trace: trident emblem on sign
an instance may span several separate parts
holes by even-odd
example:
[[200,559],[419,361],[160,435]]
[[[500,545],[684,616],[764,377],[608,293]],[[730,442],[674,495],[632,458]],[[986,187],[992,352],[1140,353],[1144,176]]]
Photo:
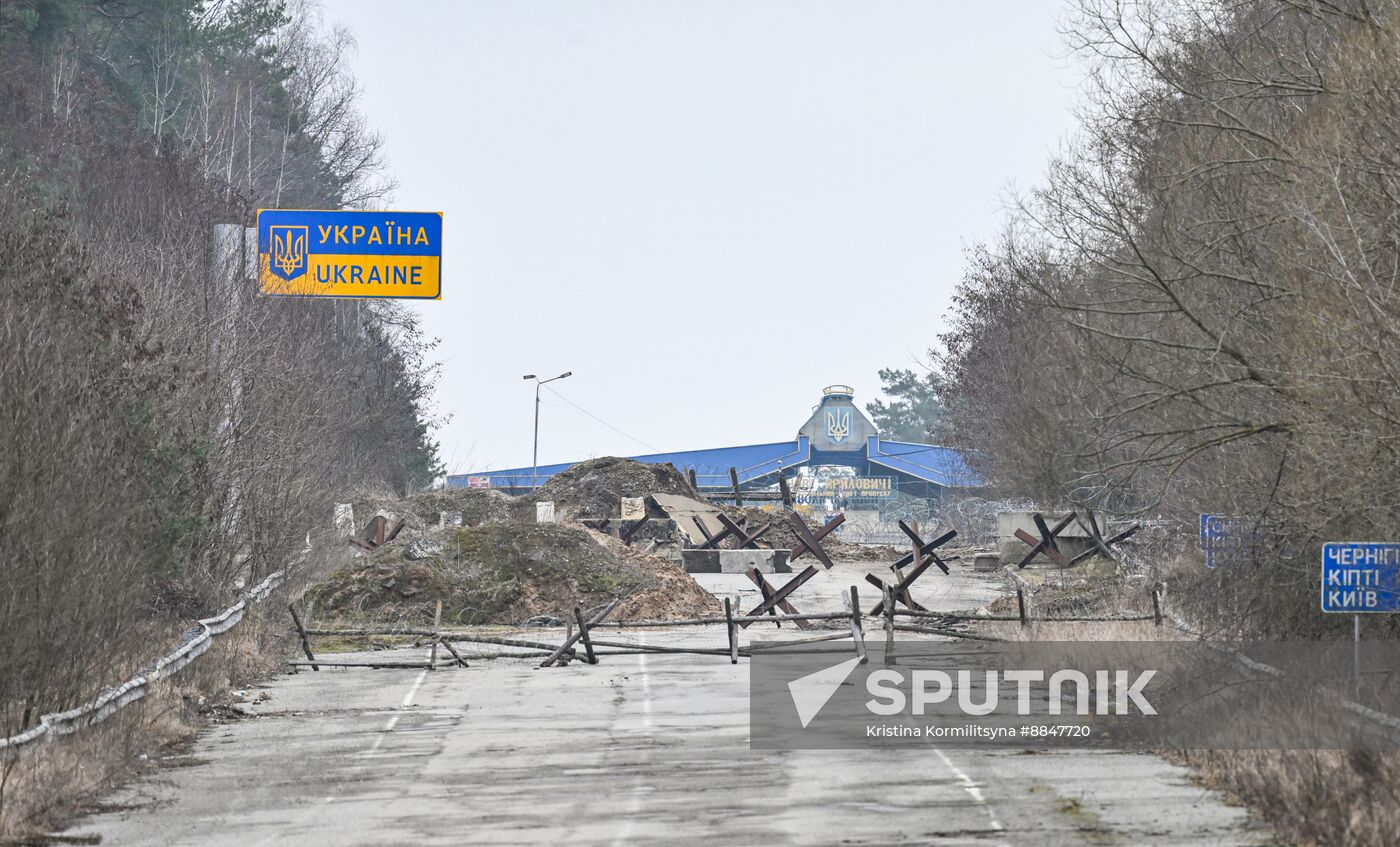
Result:
[[850,409],[826,412],[826,427],[828,437],[835,443],[841,443],[850,435]]
[[270,228],[272,244],[270,259],[270,270],[276,275],[289,281],[305,273],[308,266],[308,226],[297,226],[275,225]]

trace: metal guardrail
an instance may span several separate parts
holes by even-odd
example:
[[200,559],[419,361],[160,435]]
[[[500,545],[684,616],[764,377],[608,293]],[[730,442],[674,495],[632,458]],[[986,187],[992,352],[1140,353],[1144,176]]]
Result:
[[18,735],[0,739],[0,754],[44,740],[53,740],[101,722],[129,704],[144,698],[149,685],[160,679],[173,676],[209,649],[214,636],[227,632],[241,621],[249,605],[264,598],[286,579],[286,568],[272,574],[244,594],[244,599],[215,616],[197,621],[197,625],[186,632],[182,644],[144,667],[138,675],[117,686],[106,688],[92,700],[67,711],[41,716],[36,726]]

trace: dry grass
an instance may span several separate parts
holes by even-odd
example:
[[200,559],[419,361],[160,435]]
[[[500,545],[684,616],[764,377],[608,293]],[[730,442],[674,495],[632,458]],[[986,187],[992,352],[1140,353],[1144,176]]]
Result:
[[[1301,845],[1347,845],[1383,847],[1400,841],[1400,752],[1325,750],[1188,750],[1160,751],[1170,759],[1191,768],[1202,783],[1243,804],[1271,826],[1280,842]],[[977,632],[1012,641],[1180,641],[1194,638],[1168,623],[1159,628],[1151,620],[1124,622],[1033,622],[1023,629],[1016,621],[979,623]],[[1107,615],[1144,612],[1141,583],[1128,584],[1115,578],[1090,585],[1046,581],[1033,596],[1032,614]],[[1015,597],[997,603],[999,614],[1015,608]]]
[[162,758],[186,744],[202,726],[228,713],[232,689],[269,675],[292,645],[279,611],[283,605],[275,597],[257,607],[233,630],[217,638],[209,650],[172,678],[149,687],[146,697],[98,724],[67,737],[26,747],[0,762],[0,843],[21,843],[38,838],[79,815],[99,809],[94,800],[134,776],[154,769]]
[[1170,757],[1195,769],[1205,784],[1223,791],[1247,805],[1272,826],[1279,837],[1289,843],[1301,845],[1354,845],[1358,847],[1389,847],[1400,835],[1400,753],[1357,750],[1262,750],[1248,751],[1194,750],[1172,753]]
[[979,625],[979,632],[1012,641],[1102,641],[1106,642],[1129,641],[1166,641],[1189,640],[1189,636],[1170,626],[1157,627],[1152,621],[1076,622],[1034,622],[1023,628],[1015,621],[996,621]]

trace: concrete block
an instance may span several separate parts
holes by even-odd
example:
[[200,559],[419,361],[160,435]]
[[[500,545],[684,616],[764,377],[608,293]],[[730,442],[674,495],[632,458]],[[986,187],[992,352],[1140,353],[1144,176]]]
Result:
[[973,570],[981,572],[986,571],[996,571],[1001,565],[1002,557],[996,553],[980,553],[975,555],[973,562]]
[[[998,513],[998,552],[1003,563],[1016,564],[1030,551],[1029,546],[1015,535],[1016,530],[1021,529],[1039,540],[1040,534],[1033,520],[1034,512],[1024,511]],[[1077,521],[1072,521],[1056,537],[1057,548],[1069,559],[1093,546],[1087,531],[1082,528]],[[1064,517],[1069,510],[1047,510],[1040,513],[1050,529]],[[1031,561],[1031,566],[1046,565],[1057,567],[1049,558],[1041,554]]]
[[[1038,538],[1039,532],[1033,521],[1034,512],[1026,511],[1015,511],[998,513],[998,536],[1000,540],[1015,539],[1015,530],[1021,529]],[[1076,520],[1072,522],[1056,536],[1057,540],[1077,538],[1088,539],[1089,535]],[[1047,510],[1040,513],[1048,526],[1052,527],[1069,513],[1065,510]]]
[[621,500],[621,519],[625,521],[641,520],[646,514],[645,498],[637,497],[623,497]]
[[786,549],[733,550],[729,549],[711,550],[687,549],[682,551],[682,563],[687,573],[714,573],[743,574],[753,567],[762,573],[791,573],[792,569],[788,562],[791,551]]
[[551,523],[555,522],[555,505],[553,501],[542,501],[535,504],[536,508],[536,523]]
[[337,532],[348,535],[355,535],[357,530],[354,522],[353,503],[336,503],[334,509],[334,525]]

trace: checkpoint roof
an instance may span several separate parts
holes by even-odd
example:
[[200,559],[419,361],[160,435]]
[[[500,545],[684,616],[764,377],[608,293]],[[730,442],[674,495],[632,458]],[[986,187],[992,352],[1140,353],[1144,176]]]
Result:
[[[846,386],[830,386],[793,441],[640,455],[627,458],[650,464],[670,463],[683,472],[694,469],[700,489],[725,489],[731,485],[729,470],[734,467],[740,484],[758,483],[780,471],[808,465],[842,464],[856,467],[858,472],[873,475],[892,470],[903,478],[944,487],[977,487],[983,484],[958,451],[941,446],[881,439],[874,424],[852,401],[853,390]],[[447,485],[519,489],[539,485],[576,463],[541,464],[533,475],[530,467],[450,475]]]

